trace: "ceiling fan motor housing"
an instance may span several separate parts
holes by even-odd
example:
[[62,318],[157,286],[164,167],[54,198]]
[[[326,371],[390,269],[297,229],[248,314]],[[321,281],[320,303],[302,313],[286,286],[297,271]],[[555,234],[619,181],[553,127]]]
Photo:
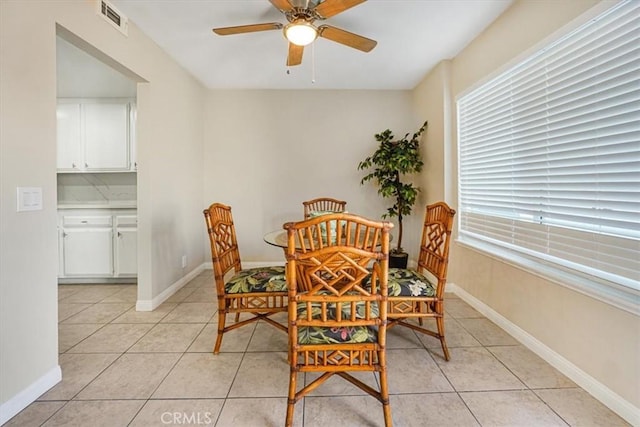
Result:
[[293,22],[303,20],[309,23],[313,23],[316,20],[320,20],[325,19],[317,13],[314,9],[298,8],[294,8],[284,14],[289,22]]

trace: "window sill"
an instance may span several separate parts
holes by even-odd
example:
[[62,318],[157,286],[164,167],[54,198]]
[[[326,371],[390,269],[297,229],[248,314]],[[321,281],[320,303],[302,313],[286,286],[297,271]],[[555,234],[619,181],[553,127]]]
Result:
[[615,283],[609,282],[564,268],[521,253],[468,236],[459,236],[455,241],[460,245],[500,261],[524,270],[532,274],[573,290],[638,316],[640,316],[640,291],[635,290]]

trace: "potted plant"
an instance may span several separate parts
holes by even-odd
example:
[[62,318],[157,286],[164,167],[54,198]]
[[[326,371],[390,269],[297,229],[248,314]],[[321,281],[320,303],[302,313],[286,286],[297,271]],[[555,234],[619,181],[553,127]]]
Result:
[[395,203],[387,209],[387,213],[383,214],[381,218],[398,217],[398,233],[396,247],[390,252],[390,267],[407,268],[408,254],[402,249],[403,227],[403,217],[411,214],[412,208],[415,204],[419,189],[411,183],[402,182],[401,178],[405,175],[421,172],[424,163],[421,159],[419,147],[419,139],[428,126],[426,121],[419,130],[409,140],[409,133],[399,140],[395,140],[392,131],[388,129],[374,136],[379,143],[377,150],[358,165],[358,170],[363,170],[373,168],[373,170],[362,178],[361,185],[374,179],[378,186],[378,193],[384,198],[391,198]]

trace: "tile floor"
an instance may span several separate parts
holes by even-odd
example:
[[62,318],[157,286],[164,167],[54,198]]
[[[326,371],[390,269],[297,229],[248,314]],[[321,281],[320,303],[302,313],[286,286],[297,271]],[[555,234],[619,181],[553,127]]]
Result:
[[[246,326],[225,335],[221,355],[212,355],[217,319],[212,273],[208,270],[199,275],[153,312],[135,312],[136,289],[134,285],[59,285],[59,349],[63,380],[5,425],[10,426],[162,426],[172,425],[259,426],[281,426],[284,422],[288,381],[288,366],[286,362],[286,334],[264,323]],[[402,327],[389,330],[388,347],[389,383],[394,426],[623,426],[627,423],[461,300],[448,295],[446,326],[452,361],[444,362],[438,341]],[[381,426],[382,412],[379,402],[338,377],[334,377],[296,405],[295,426]],[[375,375],[367,373],[360,378],[374,385],[378,383]]]

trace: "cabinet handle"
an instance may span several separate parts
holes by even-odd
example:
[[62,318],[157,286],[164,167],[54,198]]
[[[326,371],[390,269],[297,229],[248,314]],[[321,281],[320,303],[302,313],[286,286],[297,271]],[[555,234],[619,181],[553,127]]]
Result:
[[88,164],[85,162],[84,166],[85,164],[85,168],[88,168]]
[[117,233],[117,237],[121,237],[121,232],[118,231]]
[[72,168],[76,169],[74,168],[76,168],[76,164],[74,163],[72,163]]
[[67,235],[67,233],[65,232],[64,233],[63,231],[62,236],[64,239]]

